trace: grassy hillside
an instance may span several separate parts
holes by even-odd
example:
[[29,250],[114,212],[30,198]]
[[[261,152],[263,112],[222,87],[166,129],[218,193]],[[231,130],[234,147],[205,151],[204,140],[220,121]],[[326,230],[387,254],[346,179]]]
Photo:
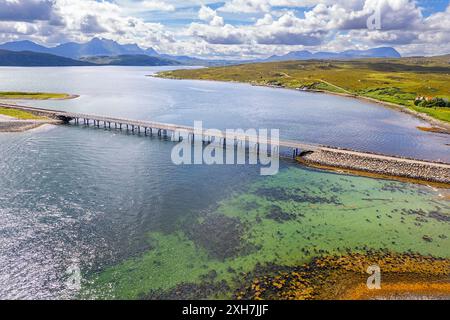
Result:
[[421,108],[414,105],[414,99],[418,96],[429,96],[450,99],[450,55],[441,57],[425,58],[381,59],[370,59],[350,61],[294,61],[252,64],[191,70],[181,70],[159,73],[160,76],[169,78],[211,80],[244,82],[259,85],[269,85],[294,89],[319,90],[357,95],[397,104],[425,113],[438,119],[450,122],[450,108]]
[[4,50],[0,50],[0,66],[21,66],[28,67],[69,66],[89,66],[93,64],[68,58],[58,56],[50,54],[40,53],[28,51],[23,51],[19,52]]
[[36,120],[45,119],[47,118],[43,117],[36,116],[28,112],[8,108],[4,108],[0,107],[0,115],[3,115],[11,117],[18,119],[25,120]]
[[80,59],[82,61],[88,62],[101,65],[131,66],[164,66],[179,65],[182,64],[174,60],[157,57],[150,56],[146,55],[120,55],[118,56],[96,56],[88,57]]
[[52,93],[32,92],[0,92],[0,100],[3,99],[8,99],[29,100],[42,100],[57,99],[59,100],[64,99],[68,99],[72,97],[71,95],[62,93]]

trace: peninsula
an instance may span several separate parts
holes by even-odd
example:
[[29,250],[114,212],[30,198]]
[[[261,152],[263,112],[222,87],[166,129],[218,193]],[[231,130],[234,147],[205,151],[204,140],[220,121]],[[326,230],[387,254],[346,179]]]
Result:
[[34,92],[26,92],[4,91],[0,91],[0,100],[62,100],[73,99],[79,97],[76,95],[72,95],[64,93],[56,93]]
[[[42,115],[37,115],[27,111],[5,107],[0,105],[0,132],[20,132],[35,128],[45,124],[58,124],[62,122],[57,119],[51,119]],[[73,99],[79,97],[76,95],[72,95],[64,93],[54,93],[32,92],[4,92],[0,92],[0,101],[3,100],[60,100]]]

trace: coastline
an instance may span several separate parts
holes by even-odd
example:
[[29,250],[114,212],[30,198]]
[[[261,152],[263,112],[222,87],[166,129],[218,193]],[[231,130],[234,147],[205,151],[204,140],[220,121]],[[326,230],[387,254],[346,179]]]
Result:
[[305,152],[295,159],[299,162],[314,167],[330,168],[335,169],[348,170],[355,173],[358,172],[383,176],[395,177],[404,179],[435,183],[450,186],[450,164],[439,162],[434,162],[410,159],[406,158],[386,156],[364,152],[335,148],[323,147],[312,152]]
[[[304,89],[301,90],[282,86],[276,86],[264,84],[259,84],[250,82],[228,81],[224,80],[198,79],[166,77],[158,73],[153,75],[148,75],[148,76],[162,79],[177,80],[209,81],[216,82],[246,84],[252,86],[265,87],[275,89],[282,89],[302,92],[315,93],[339,96],[346,98],[351,98],[363,101],[370,102],[382,105],[384,107],[408,114],[421,120],[427,122],[431,126],[435,126],[439,128],[441,133],[450,134],[450,123],[434,118],[426,114],[409,109],[408,107],[367,97],[355,94],[342,93],[324,90]],[[423,130],[418,128],[417,128],[419,130]]]
[[[411,253],[377,252],[370,251],[366,253],[351,253],[340,256],[328,256],[316,258],[309,263],[293,267],[272,265],[261,268],[244,276],[243,284],[234,297],[240,299],[313,300],[317,299],[330,300],[364,300],[381,299],[385,300],[408,299],[419,300],[448,299],[450,295],[450,283],[449,272],[450,260],[446,258],[438,258]],[[382,271],[381,289],[371,290],[366,285],[368,275],[365,268],[374,264],[380,267]]]
[[[428,115],[408,108],[408,107],[397,104],[392,103],[379,100],[372,98],[359,95],[355,94],[350,94],[321,90],[314,90],[306,89],[308,90],[303,90],[304,92],[319,93],[334,95],[343,97],[352,98],[363,101],[373,102],[374,103],[379,104],[387,108],[393,109],[413,116],[417,118],[426,122],[432,126],[436,126],[440,129],[439,133],[450,134],[450,123],[434,118]],[[292,89],[283,87],[282,88],[290,90],[296,90]],[[416,129],[426,131],[419,127]],[[429,131],[434,130],[431,127]],[[434,131],[438,131],[435,127]]]
[[[450,183],[447,177],[444,182],[440,179],[433,179],[433,175],[428,175],[428,177],[418,177],[415,175],[408,172],[412,169],[414,172],[418,168],[414,166],[403,168],[394,163],[390,173],[379,169],[370,169],[371,166],[376,164],[367,163],[364,167],[358,166],[353,163],[348,163],[344,164],[340,163],[340,155],[333,155],[336,157],[332,160],[328,159],[323,159],[319,151],[313,158],[307,158],[309,155],[297,157],[296,160],[299,164],[307,167],[334,172],[340,174],[354,175],[376,179],[393,180],[408,183],[421,184],[442,189],[450,189]],[[368,162],[367,159],[362,160]]]

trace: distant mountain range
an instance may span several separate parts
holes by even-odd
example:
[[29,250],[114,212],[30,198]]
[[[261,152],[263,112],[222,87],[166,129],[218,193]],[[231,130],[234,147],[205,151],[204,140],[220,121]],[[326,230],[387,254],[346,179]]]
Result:
[[313,53],[309,51],[301,51],[291,52],[285,55],[279,56],[272,56],[264,61],[277,61],[300,60],[310,60],[315,59],[319,60],[342,59],[350,59],[373,58],[401,58],[400,53],[391,47],[382,47],[366,50],[349,50],[341,52],[333,53],[335,52],[321,52]]
[[[10,42],[6,43],[0,45],[0,50],[19,52],[14,62],[14,65],[20,64],[20,60],[23,60],[24,65],[28,65],[32,61],[33,65],[39,65],[39,59],[37,54],[45,54],[48,56],[41,56],[43,65],[56,65],[60,62],[63,65],[107,65],[150,66],[179,65],[190,65],[207,66],[226,65],[259,62],[297,60],[320,59],[349,59],[372,58],[400,58],[401,56],[394,48],[388,47],[384,47],[366,50],[350,50],[336,53],[330,52],[322,52],[312,53],[308,51],[300,51],[292,52],[282,56],[273,56],[267,59],[250,60],[242,61],[212,60],[208,60],[184,56],[175,56],[164,54],[160,54],[151,48],[147,49],[143,49],[135,44],[130,44],[122,45],[112,40],[96,38],[94,38],[88,42],[82,43],[69,42],[53,47],[46,47],[27,40]],[[0,65],[6,65],[12,61],[10,56],[6,61],[6,52],[3,52],[4,60],[0,60]],[[34,56],[30,53],[36,53]],[[65,58],[65,60],[57,58]]]
[[[46,47],[27,40],[10,42],[6,43],[0,45],[0,49],[12,51],[29,51],[50,54],[78,60],[83,59],[88,60],[92,57],[116,57],[113,59],[109,59],[110,64],[115,62],[122,64],[125,58],[130,64],[132,60],[128,57],[134,55],[142,57],[136,59],[138,65],[175,65],[179,64],[188,65],[204,65],[204,66],[229,64],[229,62],[222,60],[206,60],[184,56],[173,56],[164,54],[160,54],[151,48],[147,49],[143,49],[135,44],[128,44],[122,45],[112,40],[96,38],[84,43],[79,43],[71,42],[62,44],[55,47]],[[148,63],[154,62],[156,64],[143,64],[144,60],[142,56],[148,56],[157,58],[155,59],[146,59]],[[91,59],[98,61],[105,61],[105,59]],[[119,60],[117,57],[123,57]]]
[[83,57],[94,56],[107,56],[130,55],[143,55],[158,56],[157,52],[151,48],[146,50],[142,49],[135,44],[122,45],[112,40],[105,39],[93,38],[92,40],[86,43],[80,43],[70,42],[59,45],[55,47],[46,47],[27,40],[10,42],[0,45],[0,49],[15,51],[29,51],[52,54],[73,59],[79,59]]

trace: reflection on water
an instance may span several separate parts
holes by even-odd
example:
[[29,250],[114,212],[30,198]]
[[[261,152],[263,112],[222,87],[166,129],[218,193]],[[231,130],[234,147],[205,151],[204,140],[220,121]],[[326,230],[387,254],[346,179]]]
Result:
[[[275,177],[261,177],[257,166],[174,166],[169,159],[173,142],[82,127],[56,127],[42,132],[0,135],[0,271],[0,298],[47,298],[88,297],[157,298],[171,296],[177,291],[179,297],[229,297],[235,288],[235,279],[259,264],[273,263],[291,265],[307,261],[313,256],[340,253],[350,250],[387,249],[400,252],[411,251],[449,258],[449,205],[443,190],[397,182],[348,176],[307,169],[286,161],[281,162],[281,172]],[[74,265],[80,267],[84,280],[81,293],[71,292],[65,285],[65,270]]]

